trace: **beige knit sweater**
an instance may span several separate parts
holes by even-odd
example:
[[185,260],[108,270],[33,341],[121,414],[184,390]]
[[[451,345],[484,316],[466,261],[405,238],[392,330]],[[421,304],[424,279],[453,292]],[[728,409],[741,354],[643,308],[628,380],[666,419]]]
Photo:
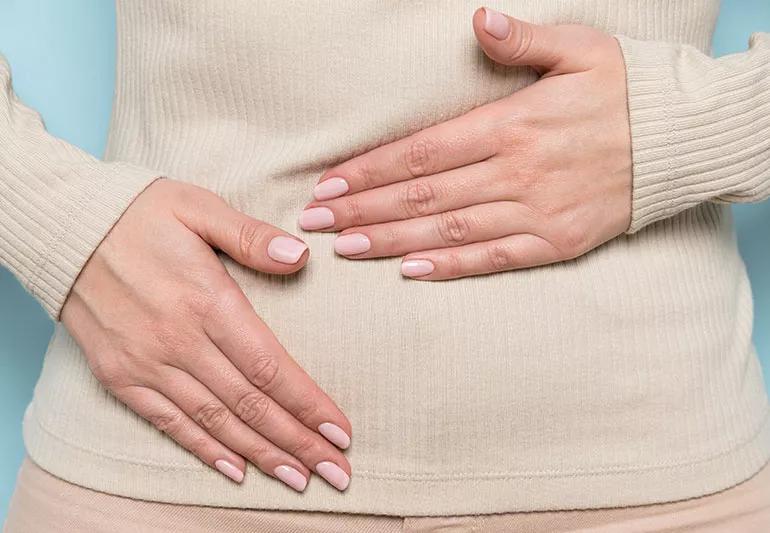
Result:
[[[160,501],[254,508],[325,510],[406,515],[483,513],[630,505],[687,498],[723,489],[751,476],[770,458],[768,404],[751,338],[752,304],[748,279],[737,251],[728,202],[761,200],[770,194],[770,36],[756,35],[748,52],[716,60],[706,56],[718,7],[717,0],[499,0],[492,7],[532,22],[589,24],[619,35],[627,65],[634,166],[632,230],[580,259],[545,267],[438,283],[421,283],[400,278],[397,258],[355,263],[333,255],[331,234],[302,234],[314,251],[308,269],[290,280],[258,274],[225,259],[228,269],[287,348],[350,416],[356,435],[349,453],[354,479],[345,494],[317,481],[301,495],[251,468],[242,487],[225,480],[113,399],[90,374],[80,350],[63,328],[58,326],[23,427],[30,456],[45,469],[71,482],[115,494]],[[534,80],[531,71],[493,66],[477,48],[470,22],[476,3],[465,0],[195,1],[119,0],[117,91],[106,163],[98,161],[45,132],[38,116],[13,96],[7,63],[0,64],[0,258],[56,318],[82,265],[131,200],[158,174],[191,181],[216,191],[238,209],[291,231],[317,177],[330,165],[510,93]]]

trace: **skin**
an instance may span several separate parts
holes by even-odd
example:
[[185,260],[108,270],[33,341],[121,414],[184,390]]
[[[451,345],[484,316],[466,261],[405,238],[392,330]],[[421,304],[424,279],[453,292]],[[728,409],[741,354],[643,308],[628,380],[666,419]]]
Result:
[[536,83],[512,95],[354,158],[326,171],[319,181],[343,178],[349,189],[343,196],[309,203],[305,209],[324,207],[333,212],[334,224],[320,230],[364,235],[371,248],[358,254],[336,249],[352,260],[404,255],[403,261],[426,260],[434,265],[433,271],[416,279],[442,280],[536,266],[575,258],[625,232],[631,221],[631,153],[624,64],[618,43],[611,36],[586,26],[536,26],[506,16],[510,31],[502,41],[485,30],[486,12],[480,8],[473,17],[473,29],[485,54],[500,64],[533,67],[542,76]]
[[[630,223],[631,159],[623,59],[614,38],[585,26],[535,26],[507,17],[508,33],[499,39],[485,30],[486,12],[480,8],[473,17],[473,27],[481,47],[490,58],[502,64],[534,67],[542,76],[538,82],[510,96],[367,153],[328,170],[318,182],[342,178],[348,190],[306,206],[331,210],[335,222],[322,230],[365,235],[371,249],[349,256],[352,260],[394,255],[431,262],[434,271],[417,279],[439,280],[534,266],[574,258],[622,233]],[[277,236],[296,238],[230,208],[218,196],[195,186],[164,179],[151,184],[130,206],[88,261],[63,308],[61,320],[83,351],[95,376],[114,396],[213,468],[222,460],[243,474],[247,460],[273,478],[277,467],[288,466],[307,479],[321,462],[333,463],[349,477],[352,469],[344,455],[318,432],[319,424],[331,422],[352,436],[350,421],[289,355],[257,315],[214,251],[218,250],[256,271],[289,275],[305,266],[308,252],[290,264],[271,259],[269,244]]]
[[246,459],[272,477],[280,464],[292,467],[307,479],[320,461],[332,461],[350,475],[350,466],[343,453],[315,430],[323,422],[332,422],[351,435],[350,421],[288,354],[259,317],[214,252],[215,247],[242,264],[262,272],[288,275],[302,268],[309,258],[306,250],[294,265],[273,261],[267,254],[268,243],[276,236],[292,237],[276,228],[235,211],[213,193],[197,187],[170,180],[159,180],[147,188],[134,202],[91,257],[74,286],[62,312],[62,322],[82,348],[94,375],[113,395],[213,468],[217,460],[225,460],[244,473]]

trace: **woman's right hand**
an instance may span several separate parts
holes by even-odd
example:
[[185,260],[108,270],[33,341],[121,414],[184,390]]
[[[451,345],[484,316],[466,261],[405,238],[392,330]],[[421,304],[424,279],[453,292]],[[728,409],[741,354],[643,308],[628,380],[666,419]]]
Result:
[[345,456],[331,442],[344,449],[350,444],[351,424],[335,404],[293,360],[258,316],[213,250],[219,249],[240,263],[259,271],[277,274],[296,273],[308,260],[307,246],[285,232],[235,211],[216,195],[198,187],[162,178],[151,185],[134,201],[94,253],[79,276],[62,311],[62,322],[82,349],[95,376],[115,397],[212,467],[239,483],[243,479],[246,460],[301,492],[313,470],[341,491],[347,487],[351,470]]

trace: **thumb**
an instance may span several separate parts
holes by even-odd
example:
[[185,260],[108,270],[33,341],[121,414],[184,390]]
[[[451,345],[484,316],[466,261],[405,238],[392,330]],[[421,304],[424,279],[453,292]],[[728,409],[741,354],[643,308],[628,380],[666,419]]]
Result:
[[553,26],[532,24],[508,16],[488,8],[479,8],[475,13],[473,19],[474,33],[487,56],[499,63],[512,66],[531,66],[541,74],[553,71],[561,73],[582,71],[590,68],[586,60],[595,31],[585,26]]
[[265,273],[288,274],[300,270],[307,262],[309,254],[307,245],[297,238],[269,224],[253,218],[232,208],[223,200],[211,192],[199,189],[200,198],[183,206],[181,210],[177,210],[177,216],[189,229],[197,234],[211,246],[220,250],[242,265]]

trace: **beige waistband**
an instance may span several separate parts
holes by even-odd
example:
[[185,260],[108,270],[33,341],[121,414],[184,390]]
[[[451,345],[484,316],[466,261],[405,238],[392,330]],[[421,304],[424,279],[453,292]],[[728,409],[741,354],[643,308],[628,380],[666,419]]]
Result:
[[439,517],[406,517],[291,511],[266,511],[178,505],[136,500],[98,492],[69,483],[51,475],[27,459],[22,465],[3,533],[77,532],[82,533],[154,533],[183,531],[187,533],[322,532],[336,533],[455,532],[578,532],[605,533],[697,531],[701,533],[723,532],[764,533],[770,530],[770,463],[745,483],[712,495],[673,503],[634,507],[578,511],[536,512],[473,516]]

